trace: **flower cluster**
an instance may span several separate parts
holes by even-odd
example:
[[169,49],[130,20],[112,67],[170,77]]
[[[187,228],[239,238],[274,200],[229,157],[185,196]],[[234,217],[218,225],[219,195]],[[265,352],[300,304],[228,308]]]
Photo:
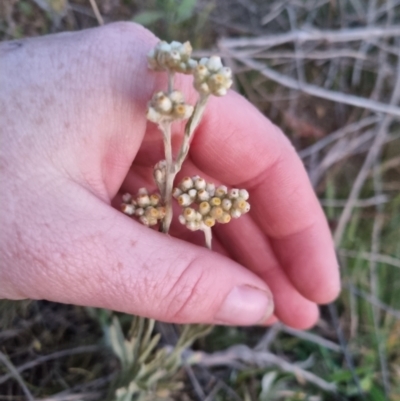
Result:
[[135,199],[128,193],[124,194],[122,198],[123,204],[122,202],[121,208],[122,212],[130,216],[134,216],[138,217],[141,223],[147,226],[152,226],[157,224],[161,220],[165,217],[165,207],[161,205],[161,198],[159,194],[155,193],[149,194],[146,188],[141,188],[138,192],[136,199]]
[[194,70],[194,87],[199,93],[206,94],[212,94],[216,96],[224,96],[232,84],[232,72],[230,68],[223,66],[220,57],[216,56],[212,56],[209,58],[202,58]]
[[193,114],[193,106],[185,103],[183,94],[179,91],[174,91],[169,94],[161,91],[154,94],[148,106],[147,119],[155,123],[158,123],[170,121],[187,119]]
[[[192,231],[202,229],[203,224],[207,227],[213,227],[216,222],[224,224],[230,222],[231,218],[238,218],[250,210],[250,205],[247,201],[249,197],[249,193],[244,189],[240,189],[234,188],[229,190],[226,186],[222,185],[218,187],[211,183],[207,183],[204,179],[198,176],[186,177],[181,181],[180,185],[173,190],[173,195],[181,206],[184,207],[183,214],[179,216],[179,221]],[[194,204],[197,205],[197,208],[189,207]]]
[[154,49],[149,52],[147,56],[149,68],[157,71],[162,70],[168,70],[172,72],[177,72],[187,74],[191,74],[197,65],[195,60],[191,59],[192,47],[189,42],[182,43],[174,41],[169,44],[165,41],[161,41],[156,45]]

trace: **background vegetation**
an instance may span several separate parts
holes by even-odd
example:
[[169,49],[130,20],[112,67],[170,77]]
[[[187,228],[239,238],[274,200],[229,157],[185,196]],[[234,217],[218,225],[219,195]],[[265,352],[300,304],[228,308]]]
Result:
[[0,303],[0,400],[247,400],[313,400],[400,400],[400,57],[400,2],[396,0],[209,0],[57,0],[1,0],[0,5],[0,39],[5,40],[68,30],[76,30],[118,20],[134,20],[145,25],[166,40],[191,40],[198,55],[207,55],[216,49],[234,71],[236,88],[287,132],[303,160],[332,227],[342,268],[343,293],[336,303],[324,308],[318,325],[309,332],[299,332],[278,324],[268,329],[216,327],[207,337],[208,328],[202,326],[180,327],[148,321],[106,311],[42,302]]

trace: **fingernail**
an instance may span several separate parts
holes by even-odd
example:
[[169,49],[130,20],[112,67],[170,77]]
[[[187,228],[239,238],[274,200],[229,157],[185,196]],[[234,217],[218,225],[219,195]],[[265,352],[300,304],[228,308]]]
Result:
[[266,321],[272,314],[274,307],[273,301],[271,293],[248,285],[241,285],[233,288],[224,301],[220,309],[215,316],[214,320],[216,324],[243,325],[251,325],[260,324]]

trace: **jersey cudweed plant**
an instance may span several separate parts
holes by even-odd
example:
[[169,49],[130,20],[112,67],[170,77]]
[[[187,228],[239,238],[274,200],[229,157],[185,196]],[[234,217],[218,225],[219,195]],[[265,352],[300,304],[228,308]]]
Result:
[[[192,231],[200,230],[204,232],[206,246],[211,250],[212,234],[211,228],[217,223],[225,224],[230,222],[231,218],[238,218],[250,210],[249,195],[245,189],[229,189],[224,185],[216,187],[213,183],[208,183],[200,176],[186,177],[174,187],[174,182],[188,154],[194,133],[202,118],[207,102],[211,95],[220,97],[225,95],[232,84],[232,71],[223,65],[219,56],[203,58],[198,62],[191,58],[192,48],[189,42],[181,43],[174,41],[169,44],[161,40],[148,55],[148,64],[150,69],[168,73],[168,86],[166,90],[155,93],[148,104],[147,119],[158,126],[163,136],[165,159],[154,165],[154,177],[159,193],[150,194],[146,188],[141,188],[135,198],[130,194],[124,194],[121,209],[125,214],[138,218],[141,223],[148,226],[160,226],[160,231],[168,234],[173,215],[172,203],[174,197],[183,209],[178,221]],[[174,87],[174,79],[177,72],[193,76],[193,85],[199,95],[195,106],[187,104],[183,94]],[[180,149],[176,156],[172,155],[171,130],[173,122],[187,120]]]
[[[168,83],[166,90],[161,90],[154,94],[148,103],[147,118],[150,122],[157,124],[163,136],[165,159],[160,161],[154,166],[153,175],[158,191],[153,193],[141,187],[135,197],[128,193],[123,195],[121,209],[125,214],[135,218],[148,227],[159,227],[160,231],[168,234],[173,216],[172,205],[174,198],[182,209],[178,221],[192,231],[204,231],[206,248],[212,249],[212,227],[216,224],[226,224],[250,210],[249,193],[244,189],[233,188],[229,189],[224,185],[217,186],[199,176],[185,177],[177,184],[174,180],[181,169],[188,154],[195,131],[199,124],[210,96],[224,96],[232,85],[231,70],[223,66],[220,57],[203,58],[198,62],[191,58],[192,48],[189,42],[184,43],[174,42],[169,44],[161,40],[148,55],[148,64],[150,69],[167,73]],[[150,335],[155,321],[134,317],[134,321],[148,326],[147,340],[132,337],[129,341],[124,339],[119,326],[114,322],[110,329],[110,334],[121,333],[117,335],[110,335],[113,347],[126,371],[125,379],[119,383],[115,401],[125,401],[157,399],[171,399],[171,380],[183,364],[182,355],[183,350],[192,344],[195,339],[204,335],[211,330],[211,326],[203,325],[184,326],[178,344],[170,354],[163,349],[156,351],[159,334],[150,341]],[[194,106],[187,103],[184,96],[174,85],[174,78],[177,73],[181,73],[193,76],[193,85],[198,93],[198,99]],[[172,123],[186,121],[181,145],[177,155],[173,155],[171,141]],[[131,348],[135,350],[136,359],[131,357]],[[161,390],[165,393],[166,397],[160,397]],[[125,353],[130,358],[126,363]]]

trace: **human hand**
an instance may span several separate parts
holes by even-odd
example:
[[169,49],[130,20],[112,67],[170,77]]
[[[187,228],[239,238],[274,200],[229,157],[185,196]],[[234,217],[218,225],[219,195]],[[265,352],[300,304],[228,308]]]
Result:
[[[110,203],[117,204],[121,191],[135,193],[140,186],[152,186],[152,166],[163,157],[161,135],[151,123],[146,126],[145,111],[147,102],[153,93],[166,87],[163,75],[148,71],[145,56],[157,40],[152,34],[135,24],[119,23],[95,29],[0,44],[0,113],[1,129],[0,166],[1,198],[0,297],[14,299],[30,298],[107,308],[176,323],[198,323],[251,324],[272,322],[277,318],[294,328],[307,328],[319,318],[316,303],[325,303],[335,299],[339,290],[339,275],[329,229],[301,162],[286,137],[242,97],[232,91],[222,99],[211,98],[181,175],[199,174],[209,181],[249,189],[252,211],[240,219],[214,228],[213,252],[144,227],[113,208]],[[176,223],[171,231],[174,236],[198,243],[197,233],[191,233]],[[195,99],[190,80],[183,76],[176,83],[193,105]],[[274,300],[276,314],[268,319],[272,312],[271,290]]]

